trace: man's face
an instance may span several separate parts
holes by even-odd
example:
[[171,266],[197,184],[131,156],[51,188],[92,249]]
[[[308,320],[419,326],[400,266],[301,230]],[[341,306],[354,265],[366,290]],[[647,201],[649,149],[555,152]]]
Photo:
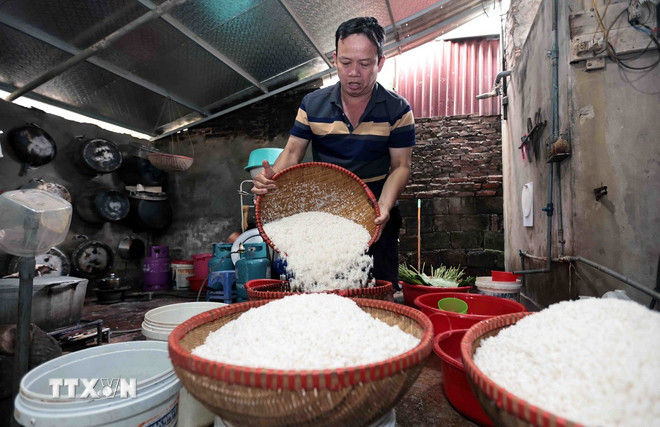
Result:
[[385,58],[378,59],[377,47],[363,34],[354,34],[339,40],[337,48],[333,55],[334,61],[337,68],[339,78],[341,85],[342,94],[353,97],[360,97],[370,95],[376,82],[377,74],[382,68],[384,63]]

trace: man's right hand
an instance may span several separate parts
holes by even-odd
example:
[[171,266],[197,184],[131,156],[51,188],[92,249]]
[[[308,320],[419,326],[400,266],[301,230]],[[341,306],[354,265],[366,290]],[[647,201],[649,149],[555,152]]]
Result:
[[262,171],[253,178],[253,186],[251,192],[255,194],[266,194],[270,190],[276,188],[275,182],[271,178],[276,174],[267,160],[263,160],[262,164],[263,166]]

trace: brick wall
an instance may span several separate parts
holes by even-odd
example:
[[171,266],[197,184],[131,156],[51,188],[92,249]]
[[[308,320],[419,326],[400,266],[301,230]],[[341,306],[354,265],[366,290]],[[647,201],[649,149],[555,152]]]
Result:
[[420,203],[421,264],[436,266],[440,264],[465,267],[466,274],[473,276],[489,275],[491,269],[504,270],[504,264],[501,131],[500,116],[454,116],[416,119],[417,144],[413,151],[411,180],[400,200],[403,222],[400,242],[400,261],[416,266],[418,249],[418,199]]

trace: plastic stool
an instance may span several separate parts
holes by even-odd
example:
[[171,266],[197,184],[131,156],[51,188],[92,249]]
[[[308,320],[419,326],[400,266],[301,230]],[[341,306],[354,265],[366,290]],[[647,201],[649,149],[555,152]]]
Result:
[[208,278],[206,301],[220,300],[225,303],[230,304],[232,300],[237,298],[235,283],[236,275],[235,270],[222,270],[220,271],[210,272]]

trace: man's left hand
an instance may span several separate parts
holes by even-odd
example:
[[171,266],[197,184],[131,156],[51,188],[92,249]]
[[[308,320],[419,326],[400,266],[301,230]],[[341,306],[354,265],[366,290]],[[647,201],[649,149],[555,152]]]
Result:
[[377,225],[381,225],[374,241],[375,242],[379,240],[383,230],[390,218],[390,214],[388,210],[381,208],[380,209],[380,214],[374,221]]

